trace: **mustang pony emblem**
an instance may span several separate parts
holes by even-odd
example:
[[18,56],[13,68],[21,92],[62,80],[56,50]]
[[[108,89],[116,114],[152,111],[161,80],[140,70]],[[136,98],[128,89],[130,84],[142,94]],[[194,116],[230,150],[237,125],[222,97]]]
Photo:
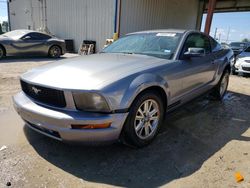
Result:
[[41,91],[41,89],[37,89],[37,88],[33,86],[34,87],[31,87],[32,90],[36,95],[40,93]]

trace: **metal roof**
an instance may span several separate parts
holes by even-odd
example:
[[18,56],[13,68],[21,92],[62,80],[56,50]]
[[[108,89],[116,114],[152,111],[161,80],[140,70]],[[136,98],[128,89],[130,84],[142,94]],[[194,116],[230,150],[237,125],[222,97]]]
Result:
[[[246,11],[250,11],[250,0],[217,0],[216,5],[214,12],[231,12]],[[208,9],[208,0],[205,6],[204,12],[206,13]]]

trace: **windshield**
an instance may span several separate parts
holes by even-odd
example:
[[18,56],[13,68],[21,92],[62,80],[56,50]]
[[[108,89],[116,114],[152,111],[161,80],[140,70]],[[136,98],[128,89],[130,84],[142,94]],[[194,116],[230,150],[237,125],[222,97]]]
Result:
[[26,34],[28,33],[26,31],[18,30],[13,30],[15,31],[11,31],[3,34],[3,36],[9,37],[14,39],[18,39],[25,35]]
[[181,33],[170,33],[164,32],[166,33],[156,33],[138,34],[134,34],[126,36],[118,40],[107,47],[102,51],[105,53],[119,53],[136,54],[140,54],[162,58],[167,59],[171,59],[174,54],[179,43],[181,37]]
[[230,43],[230,46],[234,47],[238,47],[241,48],[245,47],[246,44],[244,43],[236,42],[232,42],[234,43]]

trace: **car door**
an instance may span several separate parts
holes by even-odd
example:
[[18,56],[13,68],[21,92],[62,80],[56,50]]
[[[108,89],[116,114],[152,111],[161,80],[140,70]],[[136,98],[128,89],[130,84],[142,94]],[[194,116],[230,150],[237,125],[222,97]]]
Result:
[[[184,42],[182,50],[180,56],[180,68],[182,72],[181,76],[182,84],[182,95],[184,95],[196,90],[198,93],[198,90],[203,88],[211,82],[214,78],[215,69],[214,58],[211,52],[211,48],[210,41],[208,37],[200,33],[191,33],[186,39],[186,41]],[[205,52],[204,56],[196,57],[185,58],[184,53],[188,51],[189,48],[202,48],[206,51]]]
[[47,39],[43,37],[42,38],[40,33],[38,33],[32,32],[27,34],[15,42],[14,47],[15,47],[17,52],[22,54],[35,55],[40,55],[38,54],[44,53],[44,49],[46,45],[47,41]]

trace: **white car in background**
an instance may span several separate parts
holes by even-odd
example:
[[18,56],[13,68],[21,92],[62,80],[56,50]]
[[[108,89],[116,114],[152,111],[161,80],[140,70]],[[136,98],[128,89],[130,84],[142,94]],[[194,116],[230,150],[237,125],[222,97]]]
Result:
[[244,50],[244,51],[240,53],[236,59],[236,62],[233,68],[233,74],[242,73],[243,73],[243,77],[244,76],[250,75],[250,46],[248,47]]

